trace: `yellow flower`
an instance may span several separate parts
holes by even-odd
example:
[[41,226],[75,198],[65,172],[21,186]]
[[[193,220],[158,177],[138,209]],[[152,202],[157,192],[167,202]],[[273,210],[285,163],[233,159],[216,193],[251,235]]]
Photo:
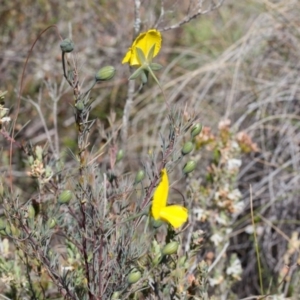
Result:
[[155,46],[154,51],[153,57],[154,57],[159,53],[161,46],[162,39],[161,34],[160,32],[155,29],[151,29],[146,32],[141,33],[135,40],[132,45],[128,50],[125,56],[122,61],[122,64],[127,63],[128,63],[132,66],[138,65],[139,66],[142,64],[139,59],[136,48],[140,48],[144,55],[146,59],[153,45]]
[[156,220],[161,220],[170,223],[175,229],[181,226],[187,221],[188,215],[188,211],[185,207],[178,205],[171,205],[167,206],[167,202],[169,187],[168,175],[165,167],[162,171],[161,181],[154,192],[151,211],[153,218]]

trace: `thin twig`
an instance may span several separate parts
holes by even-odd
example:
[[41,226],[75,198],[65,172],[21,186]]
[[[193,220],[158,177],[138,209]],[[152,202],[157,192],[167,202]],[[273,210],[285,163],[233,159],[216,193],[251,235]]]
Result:
[[196,18],[200,16],[208,13],[219,8],[223,3],[226,0],[220,0],[218,4],[212,5],[207,9],[206,10],[202,10],[201,7],[193,14],[189,16],[190,15],[188,15],[179,22],[176,24],[169,26],[164,27],[158,30],[161,31],[166,31],[178,28]]

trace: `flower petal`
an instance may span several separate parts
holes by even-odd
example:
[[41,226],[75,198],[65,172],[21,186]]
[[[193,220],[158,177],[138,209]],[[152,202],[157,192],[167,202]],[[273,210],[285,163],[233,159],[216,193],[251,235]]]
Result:
[[129,49],[124,57],[122,61],[122,64],[127,63],[129,63],[131,58],[132,52],[132,48],[129,48]]
[[151,29],[146,32],[141,33],[135,40],[132,45],[129,49],[122,61],[122,63],[128,63],[132,66],[137,65],[141,65],[141,63],[138,58],[136,49],[137,47],[141,49],[145,57],[147,58],[151,48],[154,46],[154,50],[153,57],[154,57],[159,53],[161,46],[162,39],[161,36],[160,32],[155,29]]
[[169,185],[168,177],[166,169],[164,168],[161,173],[162,175],[161,180],[154,193],[153,198],[151,210],[153,218],[157,221],[160,217],[160,213],[163,208],[166,207],[168,195]]
[[185,207],[178,205],[171,205],[165,207],[160,210],[160,218],[164,221],[166,221],[170,223],[175,229],[181,226],[187,221],[188,217],[188,211]]

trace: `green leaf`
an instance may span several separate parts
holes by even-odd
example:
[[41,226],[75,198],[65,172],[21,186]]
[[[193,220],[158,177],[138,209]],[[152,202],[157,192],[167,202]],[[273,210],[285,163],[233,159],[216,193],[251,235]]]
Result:
[[132,75],[131,73],[131,76],[129,78],[129,80],[131,80],[135,79],[139,77],[143,71],[143,67],[138,68]]
[[147,58],[148,63],[150,63],[152,60],[154,55],[155,45],[156,44],[153,44],[149,51]]
[[143,84],[146,84],[148,80],[148,76],[146,74],[144,70],[143,71],[141,74],[141,77]]
[[146,59],[144,53],[141,48],[137,47],[136,46],[137,57],[141,65],[143,65],[146,61]]
[[151,62],[150,67],[153,71],[157,71],[161,69],[163,66],[157,63],[152,63]]

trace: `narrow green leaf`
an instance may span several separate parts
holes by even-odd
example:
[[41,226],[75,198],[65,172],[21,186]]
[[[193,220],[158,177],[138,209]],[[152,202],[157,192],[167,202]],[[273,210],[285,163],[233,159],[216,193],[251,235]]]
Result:
[[145,71],[143,70],[142,74],[141,72],[141,77],[143,84],[146,84],[148,80],[148,77]]
[[148,63],[151,63],[152,60],[154,55],[155,45],[156,44],[153,44],[148,54],[147,59]]
[[150,67],[153,71],[157,71],[161,69],[163,66],[157,63],[152,63],[151,62]]
[[129,78],[129,80],[131,80],[135,79],[139,77],[143,71],[143,67],[138,68],[132,75],[131,73],[131,76]]
[[136,46],[137,57],[141,65],[143,65],[146,61],[145,55],[144,54],[141,48],[137,47]]

